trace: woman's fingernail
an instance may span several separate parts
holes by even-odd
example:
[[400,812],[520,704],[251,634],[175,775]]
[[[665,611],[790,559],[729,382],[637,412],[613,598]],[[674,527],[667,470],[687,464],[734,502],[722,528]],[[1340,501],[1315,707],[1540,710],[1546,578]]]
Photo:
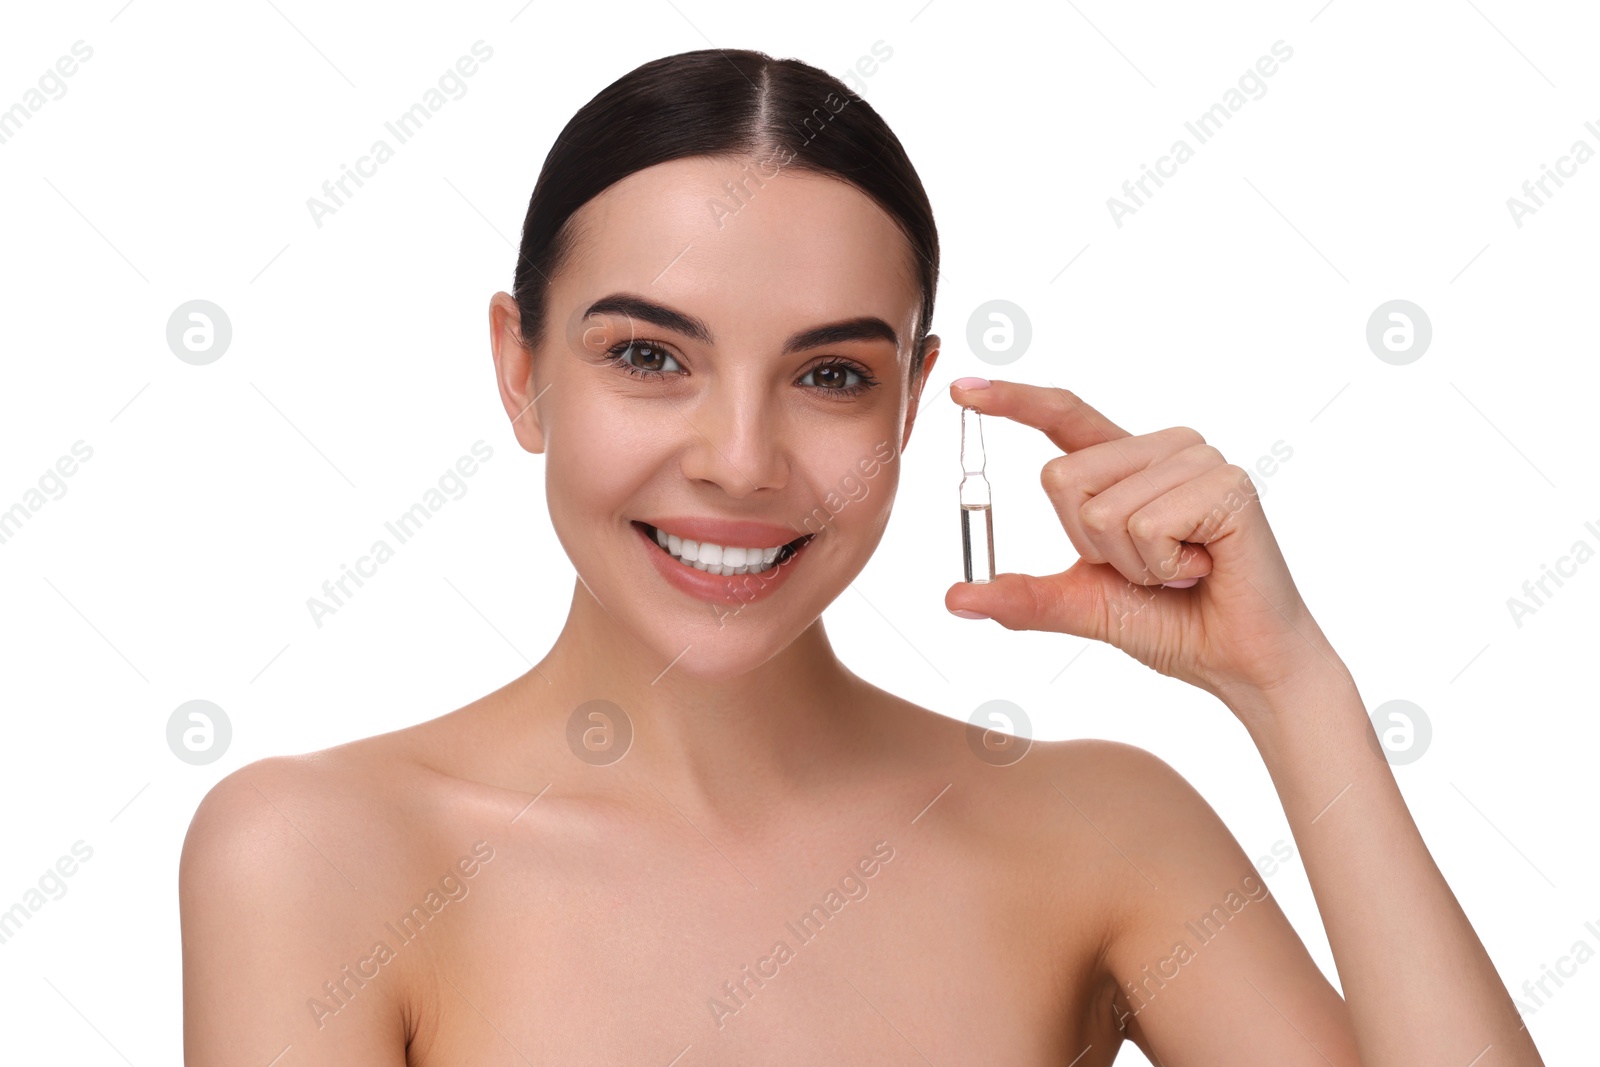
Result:
[[953,384],[958,387],[971,390],[983,389],[991,387],[991,382],[985,378],[977,377],[964,377],[954,381]]
[[1199,577],[1190,577],[1192,578],[1180,579],[1164,583],[1164,587],[1171,588],[1188,588],[1193,586],[1199,581]]
[[976,612],[963,609],[952,609],[952,614],[965,619],[981,620],[990,618],[989,616]]

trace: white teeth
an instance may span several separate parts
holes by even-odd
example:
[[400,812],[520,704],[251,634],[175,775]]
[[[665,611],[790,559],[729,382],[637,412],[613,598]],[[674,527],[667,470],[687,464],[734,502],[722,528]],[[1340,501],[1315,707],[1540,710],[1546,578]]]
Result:
[[656,528],[655,537],[658,544],[683,563],[710,574],[729,576],[759,572],[771,568],[783,546],[766,547],[726,546],[684,539]]

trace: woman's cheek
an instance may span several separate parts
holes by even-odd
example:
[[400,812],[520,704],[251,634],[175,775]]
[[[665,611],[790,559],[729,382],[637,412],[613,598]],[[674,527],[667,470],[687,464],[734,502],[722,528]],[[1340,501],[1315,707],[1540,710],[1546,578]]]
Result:
[[614,405],[572,403],[570,393],[567,402],[556,413],[546,453],[545,481],[552,506],[575,518],[614,512],[633,489],[648,464],[651,446],[647,437],[641,440],[641,427],[618,416]]
[[834,523],[851,530],[881,528],[887,521],[897,483],[897,470],[883,461],[871,442],[860,442],[835,454],[825,466],[826,474],[815,482],[822,490],[827,510],[832,513]]

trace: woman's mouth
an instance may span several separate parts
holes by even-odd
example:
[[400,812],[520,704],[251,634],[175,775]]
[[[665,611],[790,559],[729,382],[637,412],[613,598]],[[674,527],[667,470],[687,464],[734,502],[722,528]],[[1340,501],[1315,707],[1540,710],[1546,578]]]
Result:
[[758,547],[729,546],[683,538],[636,519],[632,524],[638,529],[661,551],[685,567],[716,576],[760,575],[782,566],[816,535],[808,534],[779,545]]

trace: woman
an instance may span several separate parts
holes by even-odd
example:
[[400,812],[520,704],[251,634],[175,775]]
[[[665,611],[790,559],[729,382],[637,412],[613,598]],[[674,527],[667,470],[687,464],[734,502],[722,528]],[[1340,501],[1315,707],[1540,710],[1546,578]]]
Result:
[[[1541,1062],[1485,952],[1421,841],[1373,735],[1353,680],[1301,601],[1245,474],[1186,427],[1133,436],[1068,391],[961,378],[950,399],[1040,429],[1061,451],[1041,480],[1080,559],[1060,574],[953,586],[945,605],[960,616],[1096,638],[1215,695],[1247,726],[1279,792],[1326,925],[1347,1000],[1325,980],[1226,827],[1178,773],[1140,748],[1095,740],[1019,745],[894,697],[853,674],[834,656],[820,617],[877,548],[940,340],[929,332],[939,261],[932,209],[898,141],[868,104],[823,71],[756,52],[702,50],[647,63],[603,91],[569,122],[544,164],[527,215],[512,294],[491,299],[490,336],[500,394],[519,444],[544,457],[550,518],[578,574],[564,630],[534,670],[467,706],[423,724],[307,756],[260,760],[219,782],[196,812],[180,865],[189,1064],[1109,1064],[1126,1038],[1161,1064],[1536,1064]],[[508,569],[536,612],[547,603],[538,559]],[[850,477],[869,487],[840,508],[822,505]]]

